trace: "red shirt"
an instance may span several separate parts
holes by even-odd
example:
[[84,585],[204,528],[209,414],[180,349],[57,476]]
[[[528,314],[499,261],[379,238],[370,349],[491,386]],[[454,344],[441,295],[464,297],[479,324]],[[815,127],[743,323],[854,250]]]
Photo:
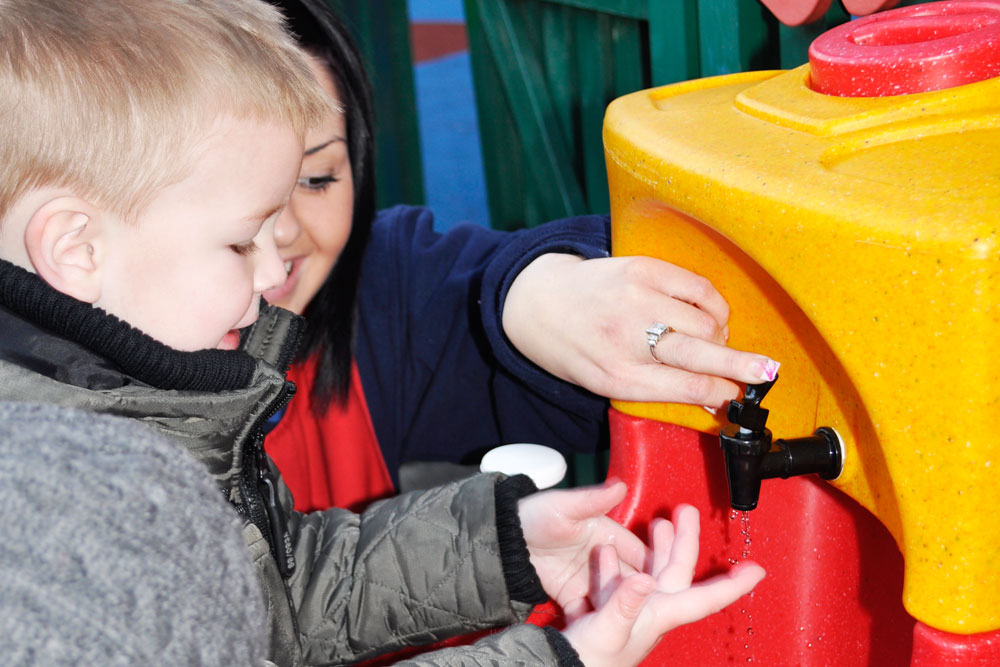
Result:
[[287,377],[297,385],[297,391],[278,424],[266,437],[265,448],[277,466],[294,497],[294,508],[302,513],[336,506],[358,511],[373,500],[394,495],[395,490],[379,447],[365,399],[357,366],[353,362],[347,404],[331,403],[325,415],[318,417],[311,411],[312,393],[316,367],[315,356],[302,363],[293,365]]

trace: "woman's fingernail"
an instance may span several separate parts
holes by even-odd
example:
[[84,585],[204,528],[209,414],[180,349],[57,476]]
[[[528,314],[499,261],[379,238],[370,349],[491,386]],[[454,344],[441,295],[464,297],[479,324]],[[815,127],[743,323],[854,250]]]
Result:
[[705,410],[714,416],[717,414],[717,409],[709,406],[702,406],[704,410]]
[[778,370],[781,364],[773,360],[769,359],[765,362],[758,363],[758,368],[760,372],[759,379],[761,382],[772,381],[777,377]]
[[728,326],[727,325],[723,330],[723,334],[724,340],[727,344],[730,336],[730,332]]

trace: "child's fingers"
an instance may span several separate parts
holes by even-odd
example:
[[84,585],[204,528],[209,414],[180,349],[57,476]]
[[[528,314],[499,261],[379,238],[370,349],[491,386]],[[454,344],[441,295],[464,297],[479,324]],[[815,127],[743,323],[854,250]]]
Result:
[[610,484],[580,488],[565,492],[568,502],[563,503],[562,512],[567,519],[574,520],[582,520],[605,515],[624,499],[627,489],[626,483],[620,481],[616,481]]
[[593,602],[594,607],[599,609],[606,605],[621,582],[621,571],[619,559],[616,549],[611,545],[605,545],[597,548],[597,566],[595,588],[595,598]]
[[601,641],[607,653],[614,653],[624,648],[630,639],[633,627],[645,603],[656,586],[655,580],[647,574],[638,573],[627,577],[621,581],[611,594],[606,603],[594,613],[599,614],[598,625],[602,632]]
[[569,623],[583,616],[591,611],[591,607],[585,598],[579,598],[561,605],[563,614]]
[[764,569],[754,563],[745,563],[725,574],[719,575],[672,595],[658,597],[656,609],[656,625],[655,632],[661,634],[679,626],[699,620],[724,608],[752,590],[765,574]]
[[673,512],[674,534],[672,546],[665,566],[656,573],[659,590],[666,593],[675,593],[688,588],[693,578],[698,555],[700,527],[698,510],[691,505],[679,505]]
[[655,518],[650,525],[650,529],[652,552],[652,561],[647,571],[656,578],[667,566],[673,546],[674,536],[674,528],[671,522],[661,518]]

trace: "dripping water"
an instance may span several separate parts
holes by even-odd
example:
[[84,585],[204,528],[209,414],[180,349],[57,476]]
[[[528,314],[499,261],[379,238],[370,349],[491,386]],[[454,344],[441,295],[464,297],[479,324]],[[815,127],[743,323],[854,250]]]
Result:
[[[750,533],[750,514],[746,511],[731,510],[730,517],[731,522],[739,519],[741,544],[738,557],[730,557],[729,562],[733,566],[750,558],[752,541]],[[750,607],[755,592],[751,591],[749,595],[745,597],[740,612],[745,617],[746,625],[746,634],[743,647],[746,652],[746,663],[754,663],[752,641],[754,634],[752,613]]]

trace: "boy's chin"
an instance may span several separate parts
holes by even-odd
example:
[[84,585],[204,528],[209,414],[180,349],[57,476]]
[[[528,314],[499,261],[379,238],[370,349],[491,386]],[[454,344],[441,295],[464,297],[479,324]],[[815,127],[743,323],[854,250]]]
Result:
[[236,330],[231,330],[225,334],[220,342],[216,347],[222,350],[234,350],[238,349],[240,342],[240,333]]

